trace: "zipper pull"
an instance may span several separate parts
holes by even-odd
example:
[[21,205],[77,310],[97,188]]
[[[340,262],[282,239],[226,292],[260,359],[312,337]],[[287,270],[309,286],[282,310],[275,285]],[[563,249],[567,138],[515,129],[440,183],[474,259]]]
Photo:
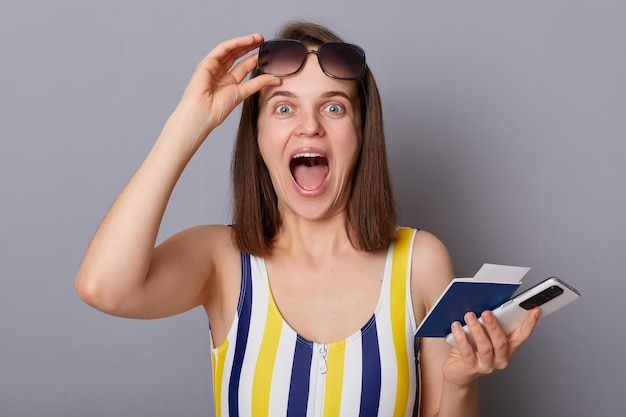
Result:
[[321,361],[319,369],[321,374],[326,374],[327,370],[327,356],[328,346],[327,344],[324,344],[320,345],[319,350]]

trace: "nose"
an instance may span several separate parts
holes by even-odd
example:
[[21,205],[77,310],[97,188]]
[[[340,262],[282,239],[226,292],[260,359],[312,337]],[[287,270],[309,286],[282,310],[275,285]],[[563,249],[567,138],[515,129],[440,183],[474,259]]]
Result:
[[324,133],[324,129],[323,124],[321,120],[321,115],[313,109],[311,109],[306,111],[302,111],[299,118],[296,132],[298,136],[306,136],[311,137],[322,136]]
[[[298,136],[322,136],[324,133],[324,125],[318,104],[315,99],[308,96],[313,96],[317,93],[317,89],[313,87],[312,91],[306,90],[303,94],[302,106],[299,110],[299,114],[297,132]],[[299,76],[304,78],[304,82],[313,83],[318,80],[320,75],[326,78],[322,71],[316,54],[309,52]]]

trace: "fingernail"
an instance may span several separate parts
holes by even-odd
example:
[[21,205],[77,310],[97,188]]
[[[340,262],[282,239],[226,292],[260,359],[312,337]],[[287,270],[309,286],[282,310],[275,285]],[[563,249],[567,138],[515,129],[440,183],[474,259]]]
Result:
[[478,320],[477,319],[476,315],[472,312],[466,314],[465,319],[467,323],[474,323]]
[[490,311],[484,311],[482,315],[483,321],[490,324],[494,322],[494,316],[492,312]]

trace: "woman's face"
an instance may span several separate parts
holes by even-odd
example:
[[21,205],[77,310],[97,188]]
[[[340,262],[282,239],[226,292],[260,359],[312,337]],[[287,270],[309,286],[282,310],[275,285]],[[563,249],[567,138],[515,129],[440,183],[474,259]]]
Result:
[[331,78],[323,73],[314,54],[309,54],[302,70],[291,76],[283,77],[281,85],[269,87],[262,91],[259,98],[258,143],[262,157],[269,171],[278,200],[278,206],[282,216],[292,213],[308,219],[317,219],[342,213],[346,206],[350,193],[351,180],[361,143],[361,115],[357,82]]

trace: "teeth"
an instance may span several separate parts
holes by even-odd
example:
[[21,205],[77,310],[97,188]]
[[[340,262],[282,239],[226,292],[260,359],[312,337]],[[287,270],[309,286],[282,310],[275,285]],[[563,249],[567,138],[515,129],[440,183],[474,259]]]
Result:
[[298,153],[293,156],[294,160],[296,158],[310,158],[319,157],[323,156],[321,154],[313,153]]

